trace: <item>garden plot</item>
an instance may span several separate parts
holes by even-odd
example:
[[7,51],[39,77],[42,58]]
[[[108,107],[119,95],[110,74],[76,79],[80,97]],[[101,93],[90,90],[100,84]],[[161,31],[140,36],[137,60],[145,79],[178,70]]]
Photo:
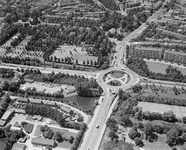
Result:
[[169,111],[173,111],[173,112],[177,117],[182,118],[184,116],[186,116],[186,107],[178,106],[169,105],[163,104],[152,103],[146,102],[138,102],[138,106],[141,107],[143,111],[156,112],[163,114],[165,112]]

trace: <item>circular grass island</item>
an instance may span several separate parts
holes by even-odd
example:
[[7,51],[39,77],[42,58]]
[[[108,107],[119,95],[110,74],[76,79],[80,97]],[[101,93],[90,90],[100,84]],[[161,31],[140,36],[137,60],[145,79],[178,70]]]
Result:
[[125,72],[117,70],[113,71],[112,71],[109,73],[112,78],[114,78],[118,79],[123,77],[125,73]]

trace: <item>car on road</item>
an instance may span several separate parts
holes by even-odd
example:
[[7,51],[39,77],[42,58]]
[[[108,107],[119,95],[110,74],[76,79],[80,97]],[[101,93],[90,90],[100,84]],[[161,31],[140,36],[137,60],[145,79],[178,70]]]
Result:
[[99,128],[99,125],[97,125],[96,128]]

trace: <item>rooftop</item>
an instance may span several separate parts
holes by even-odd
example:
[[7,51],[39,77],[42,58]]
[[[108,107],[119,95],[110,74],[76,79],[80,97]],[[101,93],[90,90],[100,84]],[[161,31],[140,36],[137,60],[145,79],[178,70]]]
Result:
[[15,150],[25,150],[26,149],[26,145],[24,144],[16,143],[14,144],[12,149]]
[[156,51],[162,51],[162,49],[161,48],[147,47],[138,46],[134,48],[138,50],[143,50]]
[[186,56],[186,53],[179,52],[175,51],[166,51],[164,52],[174,54],[178,55],[182,55]]
[[10,115],[15,111],[13,110],[7,110],[3,115],[1,118],[3,120],[7,120]]
[[54,146],[54,140],[52,140],[41,138],[32,138],[31,141],[32,144],[39,145],[50,146]]
[[5,125],[6,121],[0,119],[0,125],[1,127]]

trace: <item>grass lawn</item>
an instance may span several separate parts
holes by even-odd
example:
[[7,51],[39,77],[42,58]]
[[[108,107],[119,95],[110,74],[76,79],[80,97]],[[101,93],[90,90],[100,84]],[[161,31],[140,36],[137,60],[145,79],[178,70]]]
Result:
[[[168,66],[168,65],[163,64],[159,63],[151,62],[146,61],[147,64],[150,71],[154,72],[159,73],[165,74],[166,72],[165,71]],[[177,69],[181,71],[183,75],[186,75],[186,69],[178,68]]]
[[182,118],[184,116],[186,116],[186,107],[178,106],[169,105],[161,104],[154,103],[144,102],[138,102],[138,105],[140,108],[141,106],[143,111],[158,112],[162,114],[165,112],[169,111],[173,111],[176,116]]
[[124,76],[124,72],[118,71],[112,71],[114,72],[110,73],[111,77],[116,78],[120,78]]
[[165,91],[161,92],[161,90],[157,91],[156,92],[151,90],[150,85],[151,84],[147,84],[148,86],[149,87],[145,88],[146,84],[145,83],[143,84],[144,83],[141,84],[143,88],[143,95],[149,96],[150,95],[155,95],[161,97],[175,98],[180,99],[186,99],[186,94],[182,93],[181,89],[177,87],[178,91],[179,89],[180,94],[176,95],[175,96],[175,92],[174,92],[172,87],[167,87],[163,86],[163,83],[161,88],[159,87],[161,86],[157,86],[157,84],[155,88],[157,89],[162,89]]
[[90,64],[92,60],[94,64],[95,60],[97,63],[98,57],[86,55],[82,54],[84,55],[80,54],[76,54],[78,55],[74,55],[73,58],[75,61],[76,59],[80,62],[86,61],[85,62],[86,65],[87,61],[88,60],[89,60],[89,64]]
[[[72,132],[70,132],[67,130],[61,128],[57,128],[51,127],[49,124],[50,129],[55,133],[55,132],[59,132],[62,133],[62,136],[67,138],[71,138],[69,137],[72,136],[75,138],[77,134]],[[40,127],[43,125],[38,125],[34,134],[34,136],[40,136],[42,132],[40,131]]]

